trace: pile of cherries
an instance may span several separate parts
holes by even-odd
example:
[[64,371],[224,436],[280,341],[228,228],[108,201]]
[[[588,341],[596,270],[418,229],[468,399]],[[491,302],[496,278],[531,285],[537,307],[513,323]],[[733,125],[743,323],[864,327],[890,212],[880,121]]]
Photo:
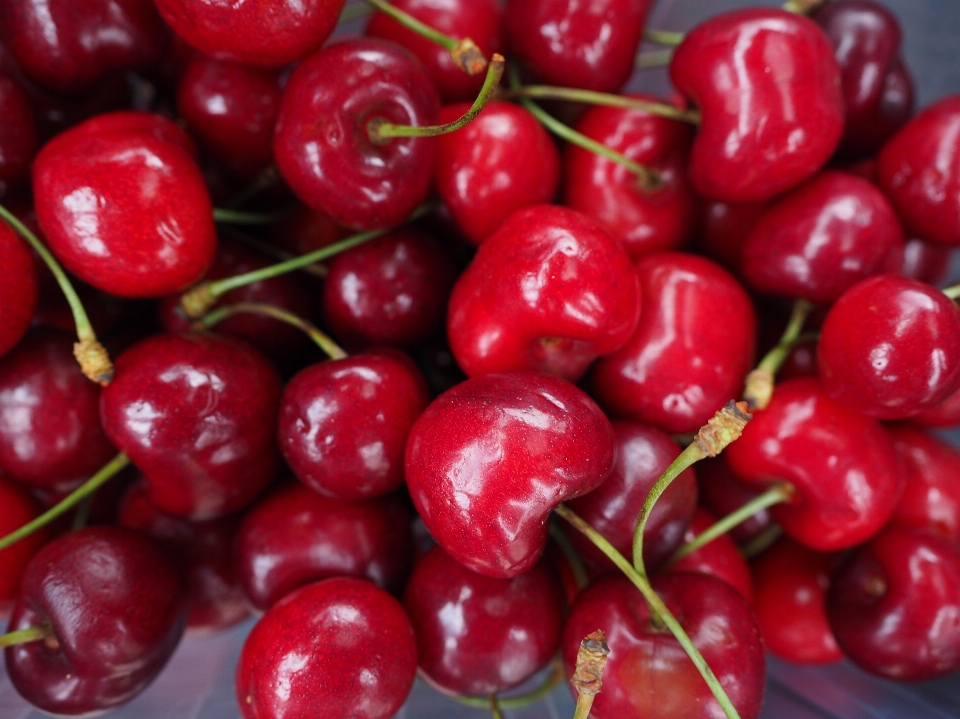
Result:
[[[0,640],[12,685],[42,712],[70,716],[106,711],[133,698],[159,674],[185,632],[216,632],[259,613],[236,668],[237,706],[246,719],[393,716],[416,679],[503,716],[505,693],[552,665],[545,687],[572,678],[583,638],[602,628],[608,649],[599,695],[583,688],[578,718],[758,717],[763,700],[765,650],[801,664],[848,660],[889,680],[924,680],[960,670],[960,453],[928,430],[960,424],[960,288],[938,289],[960,236],[960,93],[917,112],[896,18],[873,0],[831,0],[721,13],[682,35],[643,28],[653,0],[372,0],[364,36],[329,36],[356,8],[339,0],[227,3],[179,0],[2,0],[0,17],[0,609],[10,621]],[[619,94],[637,66],[668,62],[674,97]],[[667,49],[637,56],[644,36]]]

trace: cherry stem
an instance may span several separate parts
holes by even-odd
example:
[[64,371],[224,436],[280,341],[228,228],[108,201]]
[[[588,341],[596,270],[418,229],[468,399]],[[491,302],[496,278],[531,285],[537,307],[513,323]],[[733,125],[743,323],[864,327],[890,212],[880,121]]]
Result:
[[290,211],[286,210],[282,212],[272,213],[258,213],[246,212],[225,208],[213,208],[213,217],[215,221],[234,224],[249,225],[271,225],[281,221],[290,215]]
[[482,52],[472,39],[468,38],[458,39],[442,33],[418,20],[409,14],[382,0],[365,0],[377,10],[389,16],[394,20],[413,32],[439,45],[448,51],[454,63],[457,67],[471,75],[480,74],[487,66],[487,61]]
[[574,580],[578,589],[583,589],[588,583],[588,578],[581,559],[579,555],[567,536],[555,523],[551,523],[549,527],[550,536],[555,542],[568,562],[571,570],[574,576]]
[[645,29],[643,32],[643,39],[656,44],[672,46],[679,45],[683,40],[686,34],[679,32],[658,30],[652,29]]
[[[646,191],[653,191],[659,189],[662,185],[660,173],[653,168],[649,168],[628,158],[623,154],[596,141],[560,122],[529,99],[520,97],[520,104],[532,114],[546,128],[554,134],[575,145],[606,158],[615,163],[624,167],[637,176],[640,188]],[[520,88],[520,83],[516,68],[511,66],[509,74],[511,92]]]
[[452,122],[440,125],[424,126],[414,126],[391,123],[381,117],[375,117],[367,124],[368,134],[372,142],[382,145],[391,138],[406,137],[434,137],[454,132],[475,119],[492,96],[499,83],[505,69],[505,61],[502,55],[495,53],[490,62],[484,82],[478,95],[471,107],[459,118]]
[[778,482],[761,494],[751,500],[738,509],[719,520],[685,545],[681,546],[664,566],[669,566],[713,541],[744,521],[750,518],[760,511],[774,505],[789,502],[796,492],[793,486],[785,482]]
[[700,112],[693,110],[685,110],[665,103],[653,102],[616,94],[599,92],[582,89],[543,85],[529,85],[509,90],[505,95],[509,97],[563,100],[643,111],[649,114],[690,123],[697,124],[701,121]]
[[746,411],[746,403],[731,401],[719,411],[699,430],[694,439],[667,468],[649,492],[638,516],[633,541],[633,566],[638,573],[645,577],[646,573],[643,561],[643,535],[646,524],[657,500],[678,475],[701,459],[717,456],[726,446],[738,438],[751,417]]
[[[542,685],[525,694],[514,697],[506,698],[497,697],[498,708],[509,709],[521,708],[537,701],[550,694],[553,690],[563,679],[563,665],[557,658],[553,663],[553,669]],[[472,697],[463,695],[451,697],[462,705],[480,708],[487,708],[491,706],[489,697]]]
[[571,684],[578,694],[575,712],[573,719],[588,719],[596,694],[601,691],[602,677],[609,651],[604,632],[598,629],[585,637],[581,642],[576,658],[574,674],[571,678]]
[[743,396],[750,409],[764,409],[769,405],[773,392],[775,376],[793,348],[797,344],[804,324],[813,306],[808,300],[796,299],[791,316],[778,344],[765,355],[754,369],[746,377]]
[[52,625],[48,622],[44,622],[39,625],[28,627],[24,629],[9,632],[0,636],[0,649],[21,644],[43,640],[54,637]]
[[114,371],[112,363],[106,350],[98,340],[80,299],[67,275],[53,255],[32,231],[6,208],[0,205],[0,217],[8,223],[36,252],[54,276],[71,309],[76,329],[78,340],[74,345],[74,354],[84,375],[91,380],[105,386],[112,380]]
[[491,694],[488,700],[488,705],[494,719],[504,719],[504,718],[498,698],[496,694]]
[[782,4],[782,10],[799,14],[808,14],[814,11],[827,2],[827,0],[788,0]]
[[943,294],[952,300],[960,299],[960,283],[946,288],[942,290]]
[[363,4],[348,5],[342,10],[338,19],[338,24],[343,24],[352,22],[368,16],[373,12],[373,8]]
[[53,507],[20,528],[0,539],[0,550],[4,549],[49,523],[73,507],[92,494],[107,481],[129,465],[130,461],[126,454],[120,453],[83,484]]
[[314,325],[288,311],[273,305],[262,303],[241,302],[217,308],[198,320],[194,324],[194,328],[209,328],[228,317],[242,313],[253,313],[271,317],[300,329],[311,338],[314,342],[330,359],[335,360],[347,357],[347,353],[341,348],[327,335]]
[[639,590],[650,607],[652,614],[651,620],[662,622],[671,632],[691,659],[720,705],[728,719],[739,719],[739,715],[716,676],[692,641],[661,599],[652,588],[645,574],[640,572],[601,534],[562,503],[554,511],[583,534],[616,565]]
[[652,51],[638,54],[635,61],[635,67],[638,69],[647,69],[668,66],[672,60],[674,51],[672,48],[658,51]]
[[748,560],[758,555],[767,549],[783,535],[783,530],[781,525],[774,523],[767,527],[749,542],[740,548],[741,554]]

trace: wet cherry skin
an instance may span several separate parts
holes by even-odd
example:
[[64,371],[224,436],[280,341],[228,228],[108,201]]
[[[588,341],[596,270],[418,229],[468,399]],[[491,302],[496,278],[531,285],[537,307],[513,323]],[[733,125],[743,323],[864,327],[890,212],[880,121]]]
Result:
[[532,369],[577,381],[595,358],[617,350],[628,341],[640,314],[640,287],[625,250],[584,214],[558,206],[539,205],[516,211],[481,246],[467,270],[459,277],[449,301],[447,327],[450,345],[459,366],[470,377],[496,372]]
[[864,414],[881,419],[903,418],[933,407],[958,389],[960,382],[960,309],[937,289],[917,281],[890,275],[879,275],[864,280],[851,287],[830,309],[823,323],[818,348],[818,366],[821,385],[831,399]]
[[296,588],[317,581],[339,576],[350,576],[368,580],[385,590],[395,594],[401,590],[413,565],[413,539],[410,516],[397,496],[390,496],[361,501],[347,501],[325,497],[298,483],[292,482],[282,486],[258,502],[245,514],[235,543],[235,566],[246,597],[255,609],[264,612]]
[[375,38],[338,42],[310,56],[295,69],[286,86],[275,131],[274,154],[281,174],[303,203],[324,212],[342,224],[361,230],[399,225],[426,196],[431,182],[436,145],[434,138],[395,138],[374,144],[368,133],[369,122],[379,118],[398,124],[420,126],[435,124],[439,108],[439,96],[429,76],[413,55],[395,44]]
[[[5,620],[19,590],[23,573],[29,560],[47,541],[50,532],[42,528],[38,531],[0,551],[0,621]],[[0,536],[5,536],[36,518],[42,511],[40,504],[21,486],[0,471]]]
[[563,595],[557,576],[544,558],[526,572],[508,579],[483,576],[464,567],[437,546],[418,561],[405,591],[403,602],[416,634],[421,675],[435,688],[455,695],[488,696],[519,684],[547,665],[559,648],[563,621]]
[[557,504],[597,488],[612,471],[615,455],[614,433],[607,418],[583,392],[560,378],[530,372],[484,375],[460,383],[437,398],[415,423],[408,440],[405,464],[407,485],[419,514],[436,541],[455,559],[474,571],[493,577],[510,578],[531,568],[547,543],[547,516]]
[[960,546],[960,483],[956,482],[960,474],[960,451],[934,436],[910,426],[903,425],[891,428],[891,434],[905,484],[903,494],[891,519],[891,524],[917,528],[942,537],[955,544]]
[[844,110],[840,85],[840,70],[830,44],[819,27],[805,16],[769,8],[750,8],[716,15],[690,31],[675,52],[669,71],[673,84],[699,107],[703,117],[690,157],[689,179],[696,190],[704,196],[731,202],[754,202],[768,199],[802,182],[823,166],[835,150],[843,129]]
[[49,620],[56,642],[38,641],[6,648],[5,653],[7,671],[16,690],[35,707],[52,714],[79,715],[103,711],[124,703],[143,690],[163,668],[183,634],[186,618],[186,584],[179,567],[156,543],[137,532],[126,528],[98,526],[69,533],[47,544],[28,564],[8,629],[23,629]]
[[244,343],[210,334],[162,334],[140,342],[115,359],[115,378],[101,393],[101,417],[106,434],[148,478],[150,502],[159,509],[176,516],[197,521],[224,516],[248,504],[273,478],[280,461],[276,445],[276,419],[281,391],[280,378],[268,360]]
[[35,115],[27,94],[14,78],[0,69],[0,117],[4,117],[0,128],[0,199],[10,190],[23,184],[29,179],[29,168],[39,146],[39,135]]
[[365,580],[343,577],[310,584],[287,595],[261,618],[245,641],[237,668],[235,685],[238,704],[244,719],[298,719],[302,717],[347,716],[357,719],[389,719],[401,708],[413,684],[417,665],[417,645],[410,622],[398,600]]
[[28,245],[3,221],[0,225],[0,357],[8,352],[17,344],[27,331],[31,323],[38,299],[38,282],[36,269]]

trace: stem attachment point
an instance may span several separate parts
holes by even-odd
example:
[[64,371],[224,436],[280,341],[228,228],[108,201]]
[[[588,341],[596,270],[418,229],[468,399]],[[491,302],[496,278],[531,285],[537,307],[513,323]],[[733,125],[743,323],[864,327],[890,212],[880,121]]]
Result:
[[112,381],[114,374],[114,367],[107,351],[95,337],[88,337],[73,344],[73,352],[76,359],[84,376],[102,386],[106,386]]

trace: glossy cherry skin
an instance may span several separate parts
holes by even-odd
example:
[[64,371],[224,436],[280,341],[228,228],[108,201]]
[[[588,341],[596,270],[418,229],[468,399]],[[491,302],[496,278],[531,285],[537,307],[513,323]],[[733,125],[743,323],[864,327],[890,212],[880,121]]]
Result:
[[321,495],[343,499],[365,499],[389,493],[403,484],[404,451],[411,428],[430,400],[426,384],[415,365],[399,352],[383,352],[376,354],[364,354],[313,365],[301,371],[286,386],[281,400],[277,436],[285,459],[300,481]]
[[830,576],[839,559],[837,555],[818,552],[787,538],[782,538],[753,562],[754,595],[753,606],[767,648],[774,654],[791,662],[803,664],[824,664],[840,661],[843,657],[828,623],[826,613],[826,595],[830,582]]
[[49,90],[68,95],[82,94],[106,79],[108,75],[126,70],[145,70],[157,63],[168,49],[170,34],[150,0],[54,0],[50,2],[37,2],[33,0],[9,0],[0,7],[0,37],[18,63],[29,77]]
[[[670,631],[652,625],[649,608],[639,592],[624,576],[613,576],[599,580],[578,595],[564,629],[561,650],[568,677],[573,671],[576,653],[582,639],[599,628],[604,630],[610,651],[604,670],[602,691],[596,696],[591,715],[599,719],[674,719],[678,717],[720,719],[724,714],[705,682]],[[765,674],[763,646],[753,613],[743,598],[727,583],[700,573],[679,573],[654,577],[651,584],[693,641],[719,680],[742,719],[759,717],[763,697]]]
[[100,387],[83,376],[73,355],[74,338],[57,330],[34,328],[14,350],[0,360],[0,466],[12,478],[30,487],[56,492],[71,491],[97,471],[117,453],[102,429],[99,417]]
[[504,9],[504,33],[511,57],[518,61],[539,81],[545,84],[560,85],[604,92],[618,92],[631,76],[647,12],[652,4],[649,0],[603,0],[585,3],[574,0],[507,0]]
[[777,384],[769,407],[756,412],[739,439],[723,451],[730,466],[746,485],[762,490],[777,480],[788,481],[797,492],[791,503],[775,505],[770,511],[789,536],[814,549],[830,551],[854,546],[874,535],[892,515],[903,488],[889,436],[877,422],[829,400],[813,378],[800,378]]
[[19,342],[29,327],[36,307],[38,296],[38,286],[36,269],[28,245],[3,221],[0,225],[0,357],[8,352]]
[[827,599],[827,614],[837,642],[847,657],[861,668],[884,677],[904,681],[926,680],[945,675],[960,668],[960,553],[955,543],[914,529],[890,526],[849,557],[833,576]]
[[404,594],[404,605],[412,623],[417,640],[420,673],[433,687],[455,695],[488,696],[519,684],[547,665],[559,648],[563,621],[563,595],[556,574],[544,559],[527,571],[508,580],[483,576],[464,567],[437,546],[418,561]]
[[347,716],[357,719],[389,719],[400,709],[412,687],[416,673],[417,647],[411,624],[398,600],[367,581],[351,578],[334,578],[302,587],[288,595],[268,611],[254,627],[243,646],[237,668],[235,687],[239,707],[244,719],[298,719],[302,717]]
[[[642,311],[636,330],[623,348],[597,361],[590,377],[591,394],[610,415],[654,425],[670,433],[695,432],[728,401],[740,395],[744,377],[753,364],[756,328],[756,318],[748,295],[731,275],[709,260],[689,254],[665,252],[648,254],[636,261],[634,267],[642,289]],[[723,322],[717,322],[717,312],[722,312]]]
[[268,360],[244,343],[210,334],[164,335],[142,340],[115,359],[115,378],[101,393],[101,417],[107,436],[147,476],[150,502],[159,509],[179,517],[199,521],[223,516],[246,505],[273,479],[280,460],[274,433],[281,389],[279,376]]
[[807,300],[816,304],[831,304],[852,285],[869,276],[885,271],[891,253],[902,250],[904,240],[895,211],[881,191],[873,184],[856,176],[836,171],[825,171],[777,199],[760,217],[750,232],[741,250],[741,273],[746,283],[757,292]]
[[99,526],[68,533],[46,545],[28,564],[9,626],[10,631],[50,622],[56,642],[38,641],[6,648],[5,657],[10,680],[25,699],[44,712],[61,715],[85,715],[119,706],[143,690],[163,668],[183,634],[186,617],[186,585],[178,565],[150,539],[128,528]]
[[347,501],[324,497],[298,483],[290,483],[279,488],[253,506],[245,515],[235,544],[235,565],[246,596],[255,609],[265,611],[293,590],[313,582],[339,576],[350,576],[368,580],[395,595],[402,589],[413,565],[413,539],[410,516],[397,496],[384,497],[363,501]]
[[308,0],[301,2],[264,0],[236,3],[212,3],[201,0],[155,0],[160,13],[176,34],[205,55],[218,59],[260,67],[280,67],[300,59],[321,46],[335,27],[346,0]]
[[359,39],[336,43],[310,56],[295,69],[286,86],[275,131],[274,154],[282,176],[305,204],[324,212],[340,223],[362,230],[399,225],[428,194],[436,149],[435,138],[393,138],[379,144],[371,140],[368,130],[370,122],[380,118],[396,124],[420,126],[435,124],[439,108],[439,97],[427,73],[413,55],[395,44],[375,39]]
[[0,199],[4,196],[8,190],[24,184],[29,178],[29,168],[39,146],[39,135],[34,111],[26,93],[13,77],[0,70],[0,117],[4,118],[0,130]]
[[612,472],[615,456],[614,432],[604,414],[583,392],[562,379],[530,372],[483,375],[455,386],[436,399],[415,423],[408,440],[405,464],[407,485],[417,510],[433,537],[452,557],[474,571],[493,577],[510,578],[531,568],[547,545],[547,516],[557,504],[597,488]]
[[[544,128],[526,109],[508,102],[494,101],[487,104],[477,118],[460,130],[438,138],[434,176],[436,189],[460,229],[471,243],[478,245],[499,228],[508,216],[520,208],[551,202],[556,192],[560,178],[560,159],[558,150]],[[439,122],[452,122],[467,111],[469,104],[458,104],[443,107]]]
[[415,228],[403,227],[337,255],[330,261],[322,292],[323,316],[333,335],[347,347],[366,347],[383,344],[412,348],[442,333],[446,317],[447,300],[459,272],[450,251],[429,235]]
[[[636,175],[627,169],[597,154],[571,144],[565,148],[563,203],[591,217],[615,239],[619,240],[633,259],[652,251],[677,249],[688,240],[693,230],[695,199],[686,177],[686,161],[692,138],[691,130],[682,123],[630,109],[596,106],[587,111],[575,126],[576,130],[642,164],[659,172],[661,185],[656,191],[639,188]],[[660,98],[647,95],[632,96],[658,103]]]
[[956,151],[956,138],[960,130],[960,95],[951,95],[928,106],[905,125],[881,148],[877,158],[877,181],[893,203],[908,234],[931,243],[954,246],[960,245],[960,155]]
[[900,464],[900,470],[905,480],[903,494],[891,519],[891,524],[917,528],[942,537],[955,544],[960,546],[960,484],[956,481],[960,473],[960,453],[956,448],[925,432],[905,425],[891,427],[895,451]]
[[[157,116],[143,115],[144,127],[131,127],[124,112],[122,125],[96,118],[57,136],[40,151],[33,167],[33,189],[38,220],[51,249],[65,267],[86,282],[109,293],[125,297],[156,297],[185,288],[200,278],[212,261],[216,240],[211,203],[202,176],[192,157],[168,136],[182,134],[182,130],[162,127],[173,122]],[[151,132],[147,125],[162,128]]]
[[[603,535],[624,556],[631,557],[636,520],[648,493],[667,467],[680,454],[680,448],[666,433],[653,427],[633,422],[615,421],[613,427],[616,446],[616,459],[612,473],[596,490],[567,502],[568,507]],[[658,500],[648,520],[644,533],[644,565],[651,571],[670,556],[680,545],[695,508],[697,499],[696,477],[693,469],[687,469],[677,477]],[[584,561],[598,568],[613,572],[615,566],[585,537],[573,528],[560,525]]]
[[[49,532],[42,528],[36,532],[0,551],[0,620],[5,619],[19,590],[23,573],[29,560],[47,541]],[[0,536],[5,536],[39,516],[43,508],[26,490],[0,471]]]
[[[501,8],[497,0],[394,0],[391,4],[438,31],[456,39],[471,38],[487,59],[501,49]],[[450,52],[439,45],[404,27],[384,13],[375,12],[364,29],[367,36],[388,40],[406,48],[418,58],[431,76],[445,102],[471,101],[478,94],[483,82],[483,72],[471,76],[454,64]]]
[[468,376],[525,369],[549,373],[576,382],[595,358],[616,351],[628,341],[640,314],[640,287],[625,250],[587,217],[569,208],[543,205],[521,209],[510,216],[482,245],[468,268],[457,281],[449,302],[447,328],[450,345],[458,364]]
[[[696,468],[698,484],[698,501],[714,516],[723,517],[735,511],[758,496],[758,492],[743,485],[729,467],[724,454],[717,457],[704,459],[697,463]],[[773,520],[769,509],[762,509],[730,530],[729,536],[738,543],[742,544],[748,542],[769,527]]]
[[831,307],[822,326],[818,350],[819,378],[824,391],[835,401],[870,416],[885,419],[903,418],[934,406],[956,391],[960,382],[960,309],[937,289],[923,283],[891,275],[879,275],[862,281],[852,287]]
[[702,120],[691,154],[689,180],[701,195],[730,202],[754,202],[768,199],[804,181],[825,164],[835,149],[843,131],[844,110],[840,87],[840,71],[833,50],[820,28],[806,17],[776,9],[752,8],[715,15],[689,32],[673,56],[669,72],[674,85],[700,108]]
[[873,154],[912,115],[914,96],[913,83],[900,58],[901,31],[899,23],[891,11],[873,0],[841,0],[820,7],[810,16],[824,31],[834,49],[840,67],[846,118],[844,131],[838,150],[845,157],[862,157]]

